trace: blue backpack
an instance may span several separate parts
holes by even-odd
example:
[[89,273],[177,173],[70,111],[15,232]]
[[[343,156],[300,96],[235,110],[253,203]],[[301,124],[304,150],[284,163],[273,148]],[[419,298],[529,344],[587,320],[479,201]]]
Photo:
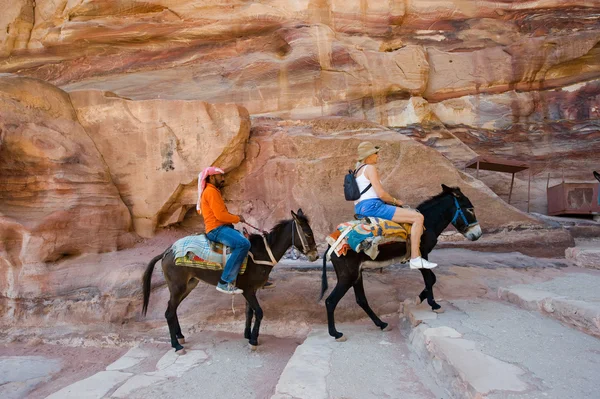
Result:
[[346,201],[353,201],[357,200],[367,191],[371,188],[372,184],[370,184],[362,191],[359,190],[358,185],[356,181],[356,175],[362,167],[366,166],[366,164],[361,166],[354,171],[350,170],[348,171],[349,173],[345,175],[344,182],[344,193]]

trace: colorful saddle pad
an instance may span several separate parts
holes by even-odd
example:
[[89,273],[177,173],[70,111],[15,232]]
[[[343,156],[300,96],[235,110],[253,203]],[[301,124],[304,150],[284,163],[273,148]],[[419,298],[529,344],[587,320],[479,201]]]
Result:
[[[181,266],[194,267],[212,270],[223,270],[224,265],[231,255],[231,249],[220,243],[210,241],[204,234],[185,237],[175,242],[171,248],[174,254],[176,266]],[[244,274],[247,264],[247,257],[242,264],[239,274]]]
[[336,231],[326,237],[327,242],[333,247],[333,251],[339,256],[345,255],[350,248],[356,252],[362,251],[367,254],[373,261],[379,253],[379,246],[385,244],[393,242],[406,242],[410,234],[411,225],[407,223],[399,224],[392,221],[375,217],[364,218],[364,219],[346,222],[337,226]]

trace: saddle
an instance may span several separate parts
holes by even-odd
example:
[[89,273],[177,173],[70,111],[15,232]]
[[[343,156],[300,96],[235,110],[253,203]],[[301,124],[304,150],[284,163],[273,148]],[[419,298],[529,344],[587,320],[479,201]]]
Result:
[[[199,235],[187,236],[177,241],[170,247],[174,254],[176,266],[194,267],[211,270],[223,270],[224,266],[231,255],[231,249],[221,243],[210,241],[205,234],[197,234]],[[247,257],[242,264],[239,274],[244,274],[247,264]]]
[[379,247],[386,244],[401,242],[405,242],[407,247],[406,254],[400,261],[405,261],[410,258],[410,237],[411,225],[407,223],[402,224],[396,223],[390,220],[374,217],[363,217],[360,215],[355,215],[356,220],[343,223],[337,226],[336,230],[325,238],[331,247],[326,256],[330,259],[331,253],[335,252],[337,256],[345,256],[349,250],[366,253],[374,261],[379,253]]

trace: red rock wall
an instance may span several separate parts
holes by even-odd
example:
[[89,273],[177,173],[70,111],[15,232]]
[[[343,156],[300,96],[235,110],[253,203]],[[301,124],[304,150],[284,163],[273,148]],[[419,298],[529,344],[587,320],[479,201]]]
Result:
[[[591,170],[597,169],[600,149],[600,4],[583,0],[482,1],[439,0],[371,1],[346,0],[201,2],[185,0],[116,1],[17,0],[0,3],[0,74],[0,99],[0,274],[0,294],[12,300],[48,295],[61,299],[87,285],[72,277],[74,255],[112,251],[132,245],[134,240],[154,235],[156,228],[188,223],[195,232],[200,225],[192,209],[196,199],[196,175],[204,166],[216,164],[230,171],[225,192],[232,210],[246,214],[251,222],[267,228],[300,206],[310,215],[319,240],[338,222],[352,214],[352,206],[341,198],[341,179],[360,140],[370,139],[383,145],[382,166],[385,187],[412,205],[439,191],[439,184],[460,185],[473,200],[485,229],[496,229],[506,225],[529,226],[537,222],[497,198],[487,185],[506,200],[509,176],[482,172],[480,182],[459,172],[465,161],[480,153],[532,161],[532,210],[544,213],[546,177],[592,181]],[[85,291],[85,301],[109,298],[124,277],[111,268],[110,284],[90,260],[83,275],[95,289]],[[526,209],[526,175],[520,174],[513,199],[520,210]],[[120,318],[135,288],[128,286],[120,296]]]
[[[70,2],[50,0],[18,0],[6,6],[0,21],[0,71],[44,79],[69,91],[81,89],[108,90],[130,99],[154,99],[201,100],[210,103],[236,103],[246,108],[252,116],[268,114],[286,118],[309,118],[333,115],[367,119],[389,127],[400,128],[433,120],[447,128],[464,126],[475,139],[482,128],[495,145],[492,149],[489,141],[469,140],[470,151],[447,131],[443,152],[458,166],[475,153],[535,159],[534,185],[542,186],[548,172],[555,175],[565,169],[567,179],[590,180],[593,156],[600,146],[587,121],[598,119],[600,95],[600,5],[585,0],[487,1],[444,0],[388,1],[331,0],[298,2],[273,0],[261,3],[233,1],[215,3],[180,0]],[[536,134],[527,134],[531,125],[546,136],[546,142],[559,143],[562,165]],[[585,141],[590,154],[583,156],[561,139],[567,133],[576,140]],[[517,128],[521,133],[518,143],[510,137]],[[543,211],[546,203],[538,202],[535,210]],[[569,131],[562,129],[562,121],[571,123]],[[426,136],[435,138],[436,132],[426,131]]]

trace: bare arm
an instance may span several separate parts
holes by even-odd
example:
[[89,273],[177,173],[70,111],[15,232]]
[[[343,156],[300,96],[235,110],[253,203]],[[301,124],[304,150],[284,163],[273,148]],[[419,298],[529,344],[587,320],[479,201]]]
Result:
[[377,169],[374,165],[369,165],[372,167],[367,167],[365,172],[365,176],[369,179],[375,191],[381,200],[385,202],[393,205],[400,206],[403,204],[401,200],[396,199],[389,194],[385,190],[381,184]]

